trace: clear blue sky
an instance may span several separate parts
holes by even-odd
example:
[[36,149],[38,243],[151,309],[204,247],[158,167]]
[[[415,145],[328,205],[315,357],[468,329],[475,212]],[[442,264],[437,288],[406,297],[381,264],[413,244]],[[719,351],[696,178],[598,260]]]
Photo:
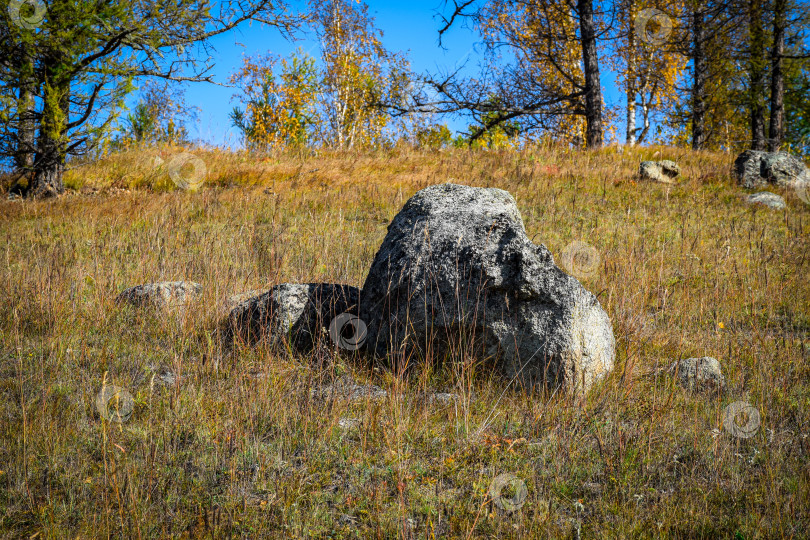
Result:
[[[468,70],[474,70],[479,56],[474,48],[478,37],[459,23],[443,39],[444,49],[438,45],[438,31],[442,22],[435,16],[443,7],[443,0],[416,0],[408,2],[370,1],[366,3],[377,27],[383,31],[383,44],[389,50],[406,52],[413,71],[418,73],[444,71],[466,62]],[[284,57],[300,47],[314,56],[319,56],[317,43],[312,33],[300,35],[298,41],[288,41],[282,38],[276,30],[256,24],[250,25],[245,24],[236,30],[218,37],[212,43],[216,50],[214,57],[214,81],[225,84],[231,73],[238,69],[244,57],[270,53]],[[186,95],[187,104],[199,107],[199,123],[187,126],[193,138],[217,145],[239,146],[239,132],[230,125],[228,114],[236,103],[231,99],[237,89],[203,83],[195,83],[187,86]],[[603,60],[601,66],[603,89],[608,107],[618,104],[619,97],[615,85],[615,74],[609,71]],[[443,118],[453,130],[464,130],[467,124],[459,119]]]

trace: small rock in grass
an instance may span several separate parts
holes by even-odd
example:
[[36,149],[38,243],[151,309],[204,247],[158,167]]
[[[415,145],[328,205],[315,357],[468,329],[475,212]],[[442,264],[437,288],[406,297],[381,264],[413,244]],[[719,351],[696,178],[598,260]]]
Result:
[[386,398],[388,393],[383,389],[375,385],[361,385],[354,381],[350,376],[346,375],[336,380],[333,384],[314,389],[311,392],[312,397],[323,400],[331,398],[340,398],[352,401],[364,399],[368,399],[373,401]]
[[427,399],[428,403],[436,403],[444,405],[452,404],[458,401],[459,397],[457,394],[451,393],[445,393],[440,392],[436,393],[428,394]]
[[678,383],[683,387],[690,390],[706,390],[722,392],[725,388],[726,382],[721,370],[721,365],[717,359],[710,357],[703,357],[701,358],[692,358],[681,360],[672,364],[672,370],[676,372]]
[[201,293],[202,287],[199,283],[180,281],[174,282],[159,282],[144,284],[129,288],[120,293],[116,299],[116,303],[127,303],[136,307],[152,307],[167,310],[175,308],[183,308]]
[[338,420],[338,426],[342,429],[349,430],[357,428],[360,426],[361,422],[359,419],[353,418],[342,418]]
[[647,180],[670,184],[675,183],[674,180],[680,173],[680,167],[674,162],[670,160],[663,160],[661,161],[645,161],[640,164],[639,175],[642,180]]
[[787,206],[784,200],[781,196],[770,192],[765,191],[753,194],[747,196],[746,201],[750,204],[755,204],[764,206],[775,209],[783,209]]
[[182,378],[177,376],[177,374],[167,367],[153,364],[149,364],[147,367],[148,371],[152,373],[152,375],[148,377],[151,382],[152,380],[155,384],[163,386],[172,386]]
[[453,405],[459,401],[459,395],[454,393],[436,392],[426,392],[420,393],[416,396],[416,401],[429,405]]

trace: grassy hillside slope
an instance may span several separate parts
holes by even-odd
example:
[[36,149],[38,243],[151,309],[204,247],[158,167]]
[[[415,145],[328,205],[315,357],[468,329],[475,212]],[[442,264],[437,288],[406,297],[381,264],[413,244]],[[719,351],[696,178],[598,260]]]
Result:
[[[748,206],[729,175],[732,156],[665,148],[573,152],[551,149],[493,152],[288,153],[264,157],[218,151],[196,151],[206,169],[206,184],[196,192],[176,190],[163,165],[181,150],[167,148],[118,154],[71,170],[66,182],[74,190],[55,201],[0,201],[3,263],[0,272],[0,534],[9,537],[251,537],[641,537],[808,537],[810,528],[810,206],[790,191],[774,189],[788,200],[784,211]],[[596,271],[583,281],[611,316],[617,340],[617,369],[579,406],[559,395],[522,393],[474,357],[400,374],[351,356],[303,358],[261,347],[225,355],[214,331],[225,312],[226,296],[283,282],[341,282],[360,286],[391,219],[415,190],[443,181],[504,188],[515,196],[530,237],[549,248],[558,262],[565,247],[576,240],[594,247],[600,258]],[[194,280],[204,285],[203,300],[184,315],[166,317],[114,305],[115,295],[126,287],[152,280]],[[691,393],[677,386],[665,368],[678,358],[712,355],[721,361],[729,387],[722,397]],[[345,375],[388,391],[385,400],[312,399],[310,389]],[[95,398],[104,383],[125,388],[134,398],[133,416],[123,423],[108,422],[98,415]],[[633,177],[640,161],[651,157],[678,160],[683,170],[678,186],[643,183]],[[758,410],[761,424],[751,438],[737,438],[722,426],[725,408],[742,400]],[[509,513],[492,503],[492,482],[503,473],[515,476],[500,496],[520,498],[521,481],[526,488],[526,503]],[[459,399],[433,403],[422,396],[435,391],[456,393]]]

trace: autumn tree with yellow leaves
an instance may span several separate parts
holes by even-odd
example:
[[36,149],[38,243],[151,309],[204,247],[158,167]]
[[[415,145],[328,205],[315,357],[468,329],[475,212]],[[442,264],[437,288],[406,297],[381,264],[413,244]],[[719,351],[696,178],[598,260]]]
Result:
[[246,60],[240,70],[231,76],[230,82],[241,84],[242,92],[238,97],[245,108],[235,107],[230,115],[232,123],[242,131],[247,146],[265,148],[277,146],[297,146],[309,142],[311,132],[316,129],[320,121],[317,114],[317,96],[320,90],[314,59],[300,51],[280,61],[280,74],[276,74],[278,62],[277,57],[269,56]]
[[376,29],[365,4],[358,4],[350,0],[331,0],[326,2],[312,3],[310,19],[320,42],[321,50],[320,66],[312,57],[300,52],[281,60],[271,56],[254,59],[246,59],[242,68],[230,78],[242,88],[237,98],[245,109],[237,107],[231,114],[232,123],[242,131],[247,146],[264,148],[289,145],[316,144],[343,149],[363,148],[382,144],[387,138],[393,119],[378,105],[401,94],[409,81],[403,56],[386,50],[381,43],[382,33]]
[[249,22],[263,24],[287,36],[298,29],[304,19],[281,0],[248,0],[208,2],[177,0],[118,0],[114,2],[90,0],[49,0],[32,2],[5,2],[0,17],[0,102],[4,106],[0,118],[0,160],[13,160],[17,177],[26,182],[25,195],[33,197],[57,196],[65,191],[64,174],[71,159],[90,155],[102,148],[120,114],[125,100],[138,82],[150,79],[175,82],[212,82],[213,56],[194,54],[196,50],[208,51],[213,39]]
[[485,41],[492,48],[497,48],[499,43],[508,43],[515,49],[517,66],[524,77],[537,83],[538,89],[542,88],[545,94],[560,97],[553,105],[547,108],[540,123],[543,129],[553,140],[580,145],[586,139],[586,120],[583,114],[584,102],[582,92],[585,86],[585,79],[582,67],[582,56],[581,45],[577,37],[578,23],[574,12],[565,1],[547,0],[514,3],[504,0],[498,0],[484,5],[479,24]]
[[407,69],[403,56],[386,50],[381,43],[382,33],[376,28],[364,2],[357,4],[351,0],[330,0],[325,2],[312,2],[312,11],[318,37],[320,41],[323,68],[321,81],[322,89],[321,113],[323,119],[321,139],[327,145],[339,148],[365,147],[380,143],[391,116],[376,105],[400,93],[408,81],[403,75]]
[[684,10],[682,0],[672,0],[667,3],[658,1],[640,0],[622,0],[616,19],[617,37],[613,54],[609,58],[618,76],[618,83],[626,97],[626,144],[632,145],[643,142],[650,133],[653,117],[659,112],[668,110],[677,102],[678,96],[677,86],[687,64],[687,59],[673,44],[684,34],[678,23]]
[[462,76],[459,69],[450,73],[425,76],[425,82],[439,96],[434,99],[427,95],[416,96],[414,108],[421,109],[433,106],[438,112],[468,114],[473,118],[475,127],[468,138],[471,143],[491,132],[499,125],[513,125],[517,121],[523,134],[542,133],[562,142],[592,148],[601,147],[604,139],[604,107],[600,82],[598,41],[602,24],[602,13],[596,12],[594,0],[524,0],[519,2],[504,0],[469,0],[454,3],[452,13],[444,15],[444,25],[439,32],[440,37],[461,19],[470,21],[481,37],[485,48],[485,59],[477,76]]

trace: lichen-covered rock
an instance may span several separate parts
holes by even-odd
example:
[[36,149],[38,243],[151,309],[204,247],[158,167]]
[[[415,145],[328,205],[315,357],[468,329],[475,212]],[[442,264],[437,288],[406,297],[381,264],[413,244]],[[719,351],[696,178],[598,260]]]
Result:
[[672,369],[676,374],[678,383],[683,387],[690,390],[705,390],[721,392],[725,389],[726,382],[722,372],[720,363],[717,359],[710,357],[703,357],[701,358],[692,358],[681,360],[672,365]]
[[754,204],[764,206],[775,209],[784,209],[786,206],[785,200],[780,196],[770,192],[764,191],[746,196],[746,201],[750,204]]
[[331,323],[339,316],[344,314],[356,316],[359,292],[357,288],[347,285],[318,283],[320,284],[280,284],[257,296],[250,297],[235,307],[229,315],[229,338],[240,338],[249,344],[254,344],[262,338],[272,345],[287,343],[299,351],[309,351],[320,341],[330,339],[329,332]]
[[784,187],[794,186],[798,183],[810,182],[810,172],[802,161],[784,152],[770,152],[751,150],[746,150],[737,157],[734,164],[736,178],[738,184],[745,188],[751,189],[769,184],[773,184]]
[[441,359],[447,352],[459,357],[459,351],[499,358],[508,376],[528,386],[541,383],[573,393],[585,390],[614,367],[615,343],[610,320],[595,297],[576,280],[558,268],[546,246],[533,244],[526,234],[516,203],[508,192],[498,189],[445,184],[428,187],[413,196],[389,225],[387,235],[375,257],[361,293],[360,316],[368,328],[367,348],[381,357],[390,353],[408,358],[408,350],[419,352],[424,359],[429,352]]
[[674,179],[680,174],[680,167],[674,162],[670,160],[663,160],[661,161],[645,161],[640,164],[639,175],[642,180],[647,180],[670,184],[674,183]]
[[203,286],[194,282],[177,281],[175,282],[159,282],[144,284],[129,288],[120,293],[116,299],[116,303],[126,303],[138,307],[151,307],[166,310],[178,308],[182,309],[200,294]]

